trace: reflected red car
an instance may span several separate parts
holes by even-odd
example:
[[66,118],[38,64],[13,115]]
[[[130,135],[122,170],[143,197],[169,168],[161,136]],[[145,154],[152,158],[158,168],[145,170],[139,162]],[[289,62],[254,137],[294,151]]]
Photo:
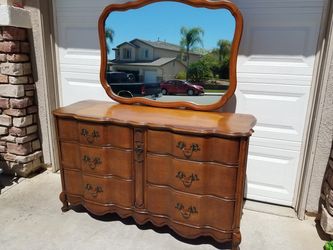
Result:
[[162,94],[164,95],[173,94],[185,94],[190,96],[195,95],[199,95],[204,94],[204,89],[202,86],[198,85],[192,84],[184,80],[167,80],[169,81],[162,82],[160,85]]

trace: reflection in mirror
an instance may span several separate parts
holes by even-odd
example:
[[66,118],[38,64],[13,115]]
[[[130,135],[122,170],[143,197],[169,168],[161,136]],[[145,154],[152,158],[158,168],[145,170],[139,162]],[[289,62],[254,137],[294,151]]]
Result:
[[124,11],[114,11],[109,14],[105,22],[105,34],[107,54],[106,80],[114,93],[122,97],[144,97],[163,102],[186,101],[198,104],[210,104],[218,102],[229,87],[229,65],[230,51],[235,29],[235,19],[227,9],[216,9],[198,8],[176,2],[157,2],[140,8]]

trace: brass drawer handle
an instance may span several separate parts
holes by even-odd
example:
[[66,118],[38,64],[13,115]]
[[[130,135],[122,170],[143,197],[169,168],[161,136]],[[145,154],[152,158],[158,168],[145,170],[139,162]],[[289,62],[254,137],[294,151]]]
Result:
[[191,206],[186,209],[185,209],[183,204],[181,203],[177,203],[175,207],[181,214],[184,219],[188,219],[190,218],[192,214],[197,214],[198,212],[195,206]]
[[99,132],[94,129],[90,135],[89,131],[87,129],[83,128],[82,130],[81,128],[81,135],[86,138],[87,142],[90,143],[90,144],[94,142],[94,140],[100,137]]
[[192,184],[192,182],[197,181],[199,181],[199,179],[197,175],[198,174],[194,174],[192,173],[191,175],[187,176],[186,175],[184,172],[180,171],[179,171],[176,176],[176,178],[178,178],[181,182],[182,180],[183,185],[187,188],[189,188]]
[[100,186],[96,186],[94,189],[93,186],[90,184],[86,184],[85,188],[95,199],[98,195],[98,194],[103,192],[102,188]]
[[84,155],[82,160],[83,160],[84,163],[88,165],[88,167],[89,167],[93,170],[100,164],[102,164],[102,162],[99,157],[96,157],[92,158],[86,155]]
[[182,150],[184,155],[186,158],[190,158],[192,156],[193,152],[201,151],[200,150],[200,148],[198,144],[194,143],[191,144],[189,148],[186,147],[186,143],[182,141],[180,141],[178,142],[176,147]]

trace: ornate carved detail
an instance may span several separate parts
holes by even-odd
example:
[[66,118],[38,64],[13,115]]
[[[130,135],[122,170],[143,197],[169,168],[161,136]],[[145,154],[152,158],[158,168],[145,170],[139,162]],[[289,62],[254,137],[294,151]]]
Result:
[[186,209],[185,209],[183,204],[181,203],[177,203],[175,207],[181,214],[184,219],[188,219],[190,218],[192,214],[197,214],[198,212],[195,206],[191,206]]
[[103,192],[103,191],[102,187],[98,186],[95,187],[95,188],[90,184],[87,183],[85,187],[85,188],[95,199],[98,195],[98,194]]
[[192,185],[192,182],[197,181],[199,181],[199,179],[197,175],[197,174],[192,173],[191,175],[187,176],[186,175],[183,171],[178,171],[177,176],[176,174],[176,178],[180,179],[185,187],[188,188]]
[[239,246],[241,242],[241,236],[240,232],[234,232],[232,238],[232,249],[238,250],[240,249]]
[[200,148],[198,144],[194,143],[191,144],[190,147],[187,148],[186,145],[186,143],[182,141],[179,141],[176,146],[178,148],[182,150],[184,155],[186,158],[190,158],[192,156],[193,152],[195,152],[200,151]]
[[99,132],[94,129],[90,134],[89,132],[86,128],[82,128],[81,131],[81,136],[85,137],[88,143],[92,144],[95,140],[96,139],[100,137]]
[[134,166],[137,178],[135,182],[135,206],[138,208],[143,208],[144,206],[144,186],[143,182],[144,174],[144,161],[145,157],[144,153],[145,151],[144,130],[139,128],[135,128],[134,131]]
[[66,193],[63,191],[62,191],[59,196],[59,198],[63,204],[62,209],[61,207],[62,212],[67,212],[69,209],[69,205],[67,200]]
[[136,142],[135,149],[134,150],[137,155],[139,155],[143,153],[144,151],[144,149],[142,143]]
[[89,166],[88,167],[92,169],[93,171],[98,165],[102,164],[102,162],[100,158],[98,157],[93,157],[93,158],[89,156],[85,155],[84,155],[82,159],[85,164]]

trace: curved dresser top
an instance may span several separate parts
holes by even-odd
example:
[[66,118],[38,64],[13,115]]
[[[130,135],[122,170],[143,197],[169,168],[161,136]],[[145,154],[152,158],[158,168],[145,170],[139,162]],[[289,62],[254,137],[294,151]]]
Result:
[[79,120],[93,122],[122,124],[147,127],[178,132],[188,132],[200,134],[213,134],[234,137],[247,137],[251,135],[253,131],[252,129],[256,123],[256,119],[253,115],[231,113],[211,112],[197,111],[177,109],[157,108],[139,105],[129,105],[107,102],[107,101],[85,100],[53,111],[54,116],[65,118],[73,118]]

